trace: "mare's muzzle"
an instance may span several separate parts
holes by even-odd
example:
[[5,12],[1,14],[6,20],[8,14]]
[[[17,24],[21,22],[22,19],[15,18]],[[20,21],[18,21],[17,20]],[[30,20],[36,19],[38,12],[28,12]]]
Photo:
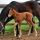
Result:
[[0,21],[0,32],[2,32],[3,28],[4,28],[2,23]]

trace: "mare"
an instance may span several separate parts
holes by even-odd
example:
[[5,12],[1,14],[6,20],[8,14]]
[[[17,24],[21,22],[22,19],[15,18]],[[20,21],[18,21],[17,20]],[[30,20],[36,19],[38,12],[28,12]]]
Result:
[[[8,15],[10,8],[14,8],[15,9],[19,12],[21,13],[22,12],[30,12],[32,9],[32,13],[34,17],[35,15],[39,20],[39,27],[40,25],[40,8],[38,2],[34,1],[29,1],[21,3],[14,1],[13,1],[10,3],[5,7],[3,9],[1,13],[0,19],[0,27],[3,25],[5,26],[5,24],[9,21]],[[7,22],[5,22],[5,21],[6,17],[8,20],[6,20]],[[1,26],[1,22],[2,24]],[[11,21],[11,18],[10,19]],[[6,27],[4,27],[4,28],[5,28]],[[17,28],[17,27],[16,26],[16,28]],[[33,28],[33,27],[32,26],[32,28]]]

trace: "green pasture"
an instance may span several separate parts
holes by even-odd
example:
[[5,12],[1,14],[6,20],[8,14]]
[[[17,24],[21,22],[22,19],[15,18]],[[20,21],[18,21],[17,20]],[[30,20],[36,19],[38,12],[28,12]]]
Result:
[[[5,27],[5,31],[8,32],[12,32],[14,28],[14,24],[13,26],[11,23],[15,23],[15,21],[11,20],[10,22],[9,21]],[[26,23],[25,19],[22,23],[21,27],[22,31],[26,31],[30,28],[27,26],[30,26]],[[40,27],[38,27],[38,22],[39,22],[37,18],[35,17],[34,16],[33,21],[35,21],[36,24],[35,25],[36,29],[39,30],[40,30]]]

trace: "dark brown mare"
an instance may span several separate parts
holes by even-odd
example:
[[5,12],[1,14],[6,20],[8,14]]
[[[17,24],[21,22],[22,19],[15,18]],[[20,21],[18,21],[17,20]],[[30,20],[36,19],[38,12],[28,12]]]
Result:
[[[8,16],[9,17],[13,16],[15,21],[14,28],[14,34],[16,37],[16,32],[15,27],[18,23],[19,29],[19,36],[20,38],[22,33],[21,32],[21,27],[20,27],[23,20],[25,20],[28,24],[33,26],[33,28],[35,24],[33,23],[32,18],[33,18],[32,11],[28,12],[24,12],[20,13],[18,12],[14,9],[10,9]],[[30,29],[28,35],[30,35],[31,27],[30,25]],[[37,37],[37,33],[36,29],[34,29],[36,34]]]
[[[12,19],[12,16],[10,19],[9,17],[7,21],[6,19],[7,19],[10,8],[16,9],[17,11],[21,13],[22,12],[29,12],[31,9],[32,11],[33,16],[36,16],[39,20],[39,26],[40,24],[40,9],[39,4],[35,1],[28,1],[23,3],[15,2],[17,1],[13,1],[10,3],[5,7],[3,9],[0,16],[0,25],[1,28],[0,29],[3,28],[4,27],[5,30],[5,27],[6,23]],[[1,26],[1,22],[2,24]],[[2,28],[2,25],[3,25],[3,26]],[[4,30],[3,31],[4,34]],[[6,20],[6,21],[5,22],[5,20]],[[17,30],[17,27],[16,28]]]

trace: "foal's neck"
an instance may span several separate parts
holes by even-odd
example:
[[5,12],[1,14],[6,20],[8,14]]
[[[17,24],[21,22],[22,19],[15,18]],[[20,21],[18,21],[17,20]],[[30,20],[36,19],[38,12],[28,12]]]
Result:
[[17,11],[13,9],[13,15],[15,18],[18,13]]
[[18,12],[17,11],[13,9],[13,11],[16,15]]

